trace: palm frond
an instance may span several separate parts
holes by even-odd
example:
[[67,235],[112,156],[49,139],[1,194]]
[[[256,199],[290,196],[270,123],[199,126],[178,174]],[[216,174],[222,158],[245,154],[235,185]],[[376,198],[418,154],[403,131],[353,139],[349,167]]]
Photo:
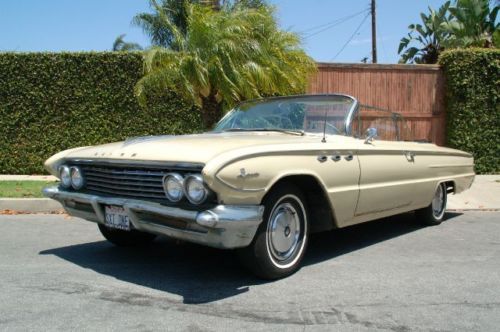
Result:
[[202,6],[194,5],[186,5],[187,19],[187,29],[185,34],[178,30],[167,15],[160,13],[161,7],[157,7],[158,17],[172,32],[171,48],[154,47],[145,54],[145,77],[137,83],[136,94],[143,97],[149,92],[160,93],[167,88],[172,89],[187,100],[199,105],[209,100],[229,107],[242,100],[269,95],[299,93],[304,92],[309,76],[317,69],[314,61],[301,49],[300,38],[295,34],[280,30],[274,16],[274,11],[266,6],[257,8],[238,7],[228,9],[223,6],[218,12]]

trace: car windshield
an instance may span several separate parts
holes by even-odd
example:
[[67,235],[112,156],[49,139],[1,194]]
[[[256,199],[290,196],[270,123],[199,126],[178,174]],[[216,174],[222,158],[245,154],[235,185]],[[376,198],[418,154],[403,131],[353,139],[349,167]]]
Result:
[[355,99],[347,96],[339,95],[329,95],[325,96],[304,96],[294,97],[272,98],[246,102],[239,105],[227,114],[216,126],[214,132],[240,131],[276,131],[294,133],[309,133],[346,134],[346,121],[356,103]]

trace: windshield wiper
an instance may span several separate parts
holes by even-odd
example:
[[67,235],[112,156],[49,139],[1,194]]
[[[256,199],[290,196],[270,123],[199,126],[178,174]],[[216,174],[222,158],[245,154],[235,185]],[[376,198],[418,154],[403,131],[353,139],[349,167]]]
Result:
[[295,135],[302,136],[306,133],[302,130],[291,130],[275,128],[254,128],[250,129],[244,128],[229,128],[221,131],[222,132],[248,132],[252,131],[267,132],[277,132]]

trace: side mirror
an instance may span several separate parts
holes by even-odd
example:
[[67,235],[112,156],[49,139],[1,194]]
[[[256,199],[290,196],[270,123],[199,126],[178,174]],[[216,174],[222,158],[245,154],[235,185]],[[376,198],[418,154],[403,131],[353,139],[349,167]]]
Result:
[[366,132],[365,144],[369,144],[374,138],[378,136],[377,129],[372,127],[370,128],[368,128]]

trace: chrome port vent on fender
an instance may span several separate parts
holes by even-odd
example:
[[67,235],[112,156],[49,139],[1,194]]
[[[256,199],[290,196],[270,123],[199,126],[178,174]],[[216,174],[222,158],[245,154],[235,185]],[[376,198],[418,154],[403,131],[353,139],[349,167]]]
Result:
[[110,196],[125,197],[141,199],[166,200],[165,194],[162,181],[165,174],[174,171],[182,174],[197,173],[201,172],[203,165],[195,164],[167,164],[163,166],[108,163],[90,162],[73,162],[71,165],[79,166],[85,179],[85,191],[108,195]]

